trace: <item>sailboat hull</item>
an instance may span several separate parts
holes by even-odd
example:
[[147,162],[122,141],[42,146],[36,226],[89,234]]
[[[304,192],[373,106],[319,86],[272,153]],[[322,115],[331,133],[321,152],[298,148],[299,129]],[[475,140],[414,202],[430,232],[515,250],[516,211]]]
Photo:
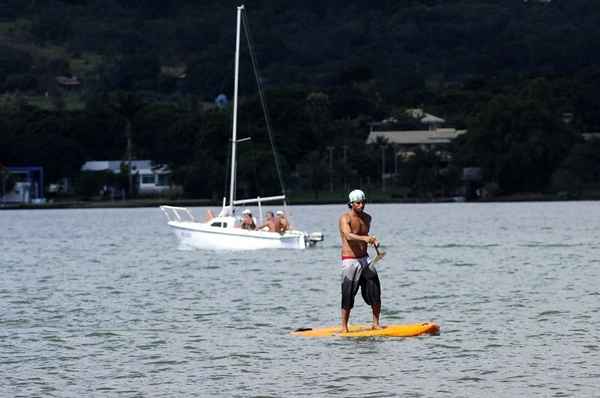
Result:
[[204,223],[172,221],[168,223],[171,228],[183,246],[199,249],[210,250],[247,250],[270,249],[305,249],[308,245],[308,240],[305,234],[300,231],[289,231],[282,235],[274,232],[258,231],[250,231],[237,228],[225,228],[213,227]]

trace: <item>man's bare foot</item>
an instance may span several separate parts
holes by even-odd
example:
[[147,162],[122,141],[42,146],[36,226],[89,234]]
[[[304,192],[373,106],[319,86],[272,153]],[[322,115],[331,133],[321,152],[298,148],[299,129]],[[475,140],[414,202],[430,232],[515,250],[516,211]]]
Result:
[[372,327],[373,330],[377,330],[382,329],[385,327],[383,326],[382,326],[379,324],[373,324]]

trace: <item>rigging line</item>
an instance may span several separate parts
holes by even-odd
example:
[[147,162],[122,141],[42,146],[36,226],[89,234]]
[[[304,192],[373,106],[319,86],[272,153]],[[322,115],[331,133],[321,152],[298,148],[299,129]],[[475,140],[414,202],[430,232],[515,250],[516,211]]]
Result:
[[[228,183],[230,175],[230,171],[228,166],[225,169],[225,176],[223,194],[226,198],[227,197]],[[232,153],[231,145],[227,145],[228,148],[226,162],[225,164],[229,164],[231,160],[231,151]]]
[[[273,137],[268,110],[263,91],[262,83],[259,76],[256,58],[254,54],[252,42],[250,37],[246,13],[242,14],[243,19],[243,23],[242,23],[247,41],[249,52],[258,89],[260,100],[264,114],[266,127],[274,157],[277,174],[283,195],[286,195],[286,191],[276,150]],[[284,199],[284,207],[286,204],[286,199]]]

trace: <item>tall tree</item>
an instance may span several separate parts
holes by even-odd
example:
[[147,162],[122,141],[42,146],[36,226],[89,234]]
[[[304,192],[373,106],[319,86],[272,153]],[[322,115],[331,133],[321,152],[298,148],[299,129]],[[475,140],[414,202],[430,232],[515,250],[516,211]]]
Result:
[[144,108],[145,104],[140,97],[132,93],[118,92],[113,97],[110,103],[111,109],[125,121],[124,132],[126,139],[126,148],[125,155],[128,166],[128,192],[130,197],[134,196],[133,176],[131,163],[133,156],[133,121],[140,110]]
[[543,104],[525,96],[508,96],[500,95],[491,100],[469,127],[461,152],[461,160],[464,166],[480,166],[484,168],[484,175],[487,180],[497,182],[504,193],[512,193],[528,191],[540,191],[546,188],[552,174],[569,152],[576,139],[575,133],[562,121],[561,115],[554,113]]

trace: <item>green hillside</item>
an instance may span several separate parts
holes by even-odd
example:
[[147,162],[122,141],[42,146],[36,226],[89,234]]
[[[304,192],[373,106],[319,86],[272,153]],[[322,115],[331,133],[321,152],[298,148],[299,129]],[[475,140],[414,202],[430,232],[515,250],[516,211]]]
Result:
[[[405,108],[421,107],[446,119],[448,125],[470,131],[456,146],[453,164],[436,165],[436,159],[420,158],[405,181],[418,196],[453,191],[457,181],[446,181],[433,170],[443,167],[485,166],[486,179],[505,193],[559,189],[559,177],[580,187],[595,182],[596,174],[581,174],[596,161],[580,153],[592,144],[580,142],[581,133],[600,131],[600,52],[600,3],[588,0],[555,1],[427,0],[369,2],[365,0],[284,2],[259,0],[247,2],[247,22],[260,67],[287,182],[301,191],[317,191],[326,187],[331,176],[326,159],[327,146],[355,148],[344,162],[336,162],[334,174],[355,183],[380,179],[380,149],[363,145],[371,123],[393,115],[400,118]],[[221,144],[227,140],[230,113],[208,106],[221,92],[231,98],[236,2],[169,0],[110,0],[30,1],[6,0],[0,7],[0,103],[2,135],[0,159],[3,163],[42,163],[48,170],[49,181],[77,175],[81,162],[91,159],[124,158],[124,122],[131,119],[134,129],[135,156],[170,163],[189,195],[208,196],[222,192],[224,177],[215,165],[228,161]],[[255,138],[253,146],[241,154],[241,162],[271,162],[248,54],[242,51],[240,126]],[[119,101],[127,93],[144,104],[140,111],[130,115],[115,114]],[[274,177],[260,167],[247,166],[248,180],[273,182]],[[501,124],[496,117],[513,118],[494,138],[487,131]],[[544,137],[556,137],[538,154]],[[563,115],[571,115],[568,127],[561,126]],[[253,192],[260,183],[240,188]],[[502,113],[503,105],[513,111]]]

